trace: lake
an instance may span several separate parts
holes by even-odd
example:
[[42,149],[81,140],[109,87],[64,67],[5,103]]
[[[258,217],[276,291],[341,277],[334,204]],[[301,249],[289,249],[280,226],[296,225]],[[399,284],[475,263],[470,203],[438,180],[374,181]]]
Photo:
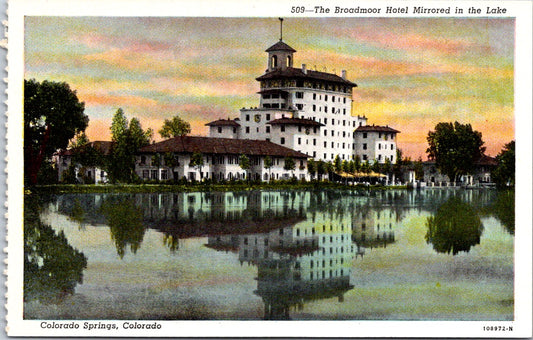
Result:
[[493,190],[426,189],[422,190],[344,191],[275,191],[120,194],[68,194],[43,197],[26,197],[25,222],[25,289],[24,319],[41,319],[287,320],[514,320],[514,193]]

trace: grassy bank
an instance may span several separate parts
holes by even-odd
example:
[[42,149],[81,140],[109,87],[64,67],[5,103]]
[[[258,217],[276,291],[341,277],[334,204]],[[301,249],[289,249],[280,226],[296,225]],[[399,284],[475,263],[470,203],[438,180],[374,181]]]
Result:
[[85,184],[70,184],[48,185],[42,185],[26,188],[27,193],[32,192],[56,194],[69,193],[141,193],[164,192],[205,192],[267,190],[303,190],[332,189],[347,190],[351,191],[372,190],[405,189],[405,186],[396,186],[392,187],[382,186],[367,186],[363,185],[349,186],[337,183],[329,182],[290,182],[256,183],[236,182],[234,183],[199,183],[177,184],[107,184],[103,185]]

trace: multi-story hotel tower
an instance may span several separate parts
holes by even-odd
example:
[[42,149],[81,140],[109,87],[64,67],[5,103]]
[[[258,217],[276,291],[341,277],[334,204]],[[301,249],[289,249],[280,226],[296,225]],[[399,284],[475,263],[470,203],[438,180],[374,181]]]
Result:
[[[354,159],[357,154],[361,160],[378,161],[382,163],[387,159],[394,163],[395,145],[389,146],[386,154],[380,155],[382,148],[368,143],[377,143],[377,141],[355,140],[355,129],[368,125],[366,116],[352,116],[352,91],[357,85],[349,80],[344,69],[340,75],[308,69],[305,64],[298,68],[293,67],[295,50],[284,42],[281,37],[279,41],[267,49],[268,59],[266,72],[256,79],[260,84],[260,101],[258,107],[240,110],[240,117],[232,120],[219,120],[208,123],[210,137],[267,140],[307,154],[311,158],[332,162],[337,155],[343,160]],[[395,144],[397,130],[387,128],[387,136],[388,144]],[[365,147],[356,144],[366,142]]]

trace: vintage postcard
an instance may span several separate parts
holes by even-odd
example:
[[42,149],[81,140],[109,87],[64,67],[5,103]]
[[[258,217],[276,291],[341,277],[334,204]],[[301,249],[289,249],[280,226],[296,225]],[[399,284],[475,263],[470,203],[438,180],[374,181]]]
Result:
[[318,3],[290,1],[232,1],[10,0],[8,24],[8,199],[7,332],[8,336],[138,337],[531,337],[531,234],[532,3],[528,1],[333,1]]

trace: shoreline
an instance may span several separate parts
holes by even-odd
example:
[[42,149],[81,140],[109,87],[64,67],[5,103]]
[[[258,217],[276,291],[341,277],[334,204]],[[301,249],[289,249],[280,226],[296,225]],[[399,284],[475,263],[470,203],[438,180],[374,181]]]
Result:
[[278,182],[274,183],[230,183],[222,184],[218,183],[178,184],[67,184],[39,185],[24,188],[26,194],[35,192],[38,193],[59,194],[68,193],[141,193],[164,192],[213,192],[267,190],[301,190],[331,189],[353,191],[384,190],[413,190],[404,185],[400,186],[366,185],[346,185],[338,183],[328,182],[309,182],[303,183],[299,182],[295,183],[285,182],[283,183]]

